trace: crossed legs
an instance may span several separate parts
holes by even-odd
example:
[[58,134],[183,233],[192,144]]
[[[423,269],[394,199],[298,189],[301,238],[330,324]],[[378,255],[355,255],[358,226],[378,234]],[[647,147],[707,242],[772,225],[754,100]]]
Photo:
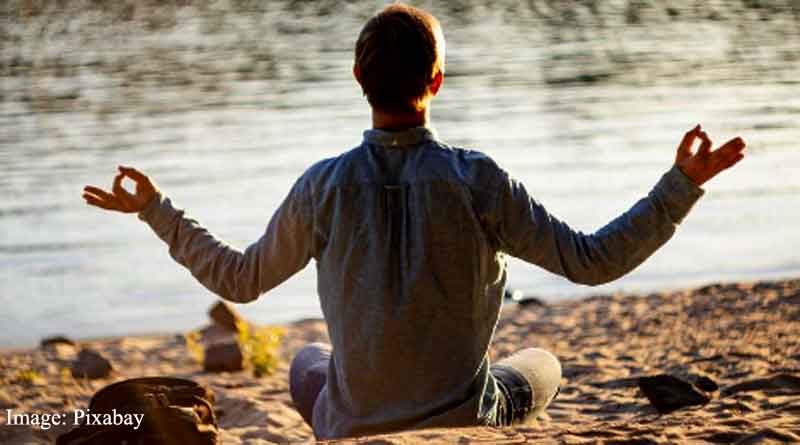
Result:
[[[506,426],[525,422],[541,414],[557,395],[561,378],[561,367],[557,358],[546,350],[535,348],[527,348],[516,352],[492,365],[491,372],[497,382],[502,397],[499,403],[496,422],[496,426]],[[311,426],[314,404],[326,381],[332,346],[324,343],[311,343],[302,348],[293,359],[290,367],[289,384],[291,397],[297,409],[305,421]]]

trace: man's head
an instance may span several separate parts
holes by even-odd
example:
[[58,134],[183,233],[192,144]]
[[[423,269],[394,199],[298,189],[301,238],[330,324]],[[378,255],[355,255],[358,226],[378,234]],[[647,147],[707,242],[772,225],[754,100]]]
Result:
[[438,20],[427,12],[404,4],[392,4],[368,20],[361,32],[356,43],[354,73],[372,108],[391,113],[415,113],[425,109],[431,97],[437,93],[442,82],[444,69],[444,38]]

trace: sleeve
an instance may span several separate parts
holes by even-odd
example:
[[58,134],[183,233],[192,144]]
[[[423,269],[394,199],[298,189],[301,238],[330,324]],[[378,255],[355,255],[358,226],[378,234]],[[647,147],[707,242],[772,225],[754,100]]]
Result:
[[565,223],[548,213],[542,205],[529,196],[523,185],[505,174],[500,186],[498,202],[499,220],[498,238],[503,251],[580,284],[597,285],[613,281],[634,269],[671,238],[679,224],[704,192],[697,186],[677,167],[673,166],[658,182],[648,195],[637,202],[626,212],[592,234],[586,234],[572,229]]
[[177,262],[187,268],[198,281],[211,291],[223,298],[235,302],[249,302],[283,282],[306,265],[312,256],[312,231],[313,223],[309,192],[301,179],[294,186],[287,197],[272,217],[263,235],[242,252],[228,245],[203,228],[197,221],[186,216],[183,210],[174,207],[170,199],[159,193],[138,216],[150,226],[157,236],[167,243],[171,257]]

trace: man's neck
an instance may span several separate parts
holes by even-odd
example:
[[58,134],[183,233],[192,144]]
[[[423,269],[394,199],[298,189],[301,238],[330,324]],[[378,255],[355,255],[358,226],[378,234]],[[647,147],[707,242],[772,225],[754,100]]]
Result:
[[389,113],[374,109],[372,111],[372,126],[376,129],[392,130],[396,131],[416,127],[427,127],[430,119],[429,107],[425,108],[415,113]]

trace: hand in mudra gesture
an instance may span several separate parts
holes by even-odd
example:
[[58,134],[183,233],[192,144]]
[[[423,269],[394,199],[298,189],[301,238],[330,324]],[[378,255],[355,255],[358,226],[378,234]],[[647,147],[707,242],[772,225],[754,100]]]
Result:
[[[102,208],[108,210],[117,211],[125,213],[136,213],[142,210],[155,197],[158,190],[157,186],[145,175],[136,169],[130,167],[118,166],[119,173],[115,177],[113,182],[112,191],[108,192],[100,188],[94,186],[88,185],[83,189],[83,197],[87,204]],[[122,180],[126,177],[132,179],[136,184],[136,189],[134,195],[127,191],[122,185]]]
[[[675,163],[681,171],[689,177],[696,185],[700,186],[724,170],[734,165],[744,157],[742,153],[746,146],[745,142],[739,137],[733,138],[715,150],[711,150],[712,142],[699,124],[694,128],[686,133],[678,148]],[[692,147],[696,138],[701,138],[701,143],[697,152],[693,152]]]

